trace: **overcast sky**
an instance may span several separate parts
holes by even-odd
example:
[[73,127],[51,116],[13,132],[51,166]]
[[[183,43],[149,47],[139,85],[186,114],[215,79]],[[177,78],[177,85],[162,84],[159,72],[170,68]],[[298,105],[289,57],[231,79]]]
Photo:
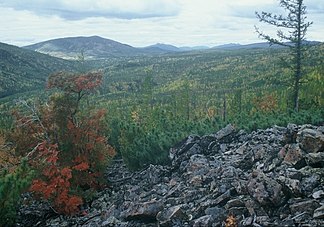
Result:
[[[229,43],[239,43],[244,44],[256,42],[261,42],[254,30],[254,24],[269,32],[273,27],[263,27],[255,17],[255,11],[262,11],[278,13],[284,13],[278,4],[279,0],[0,0],[0,42],[21,46],[60,37],[86,36],[97,35],[138,47],[159,43],[165,43],[180,46],[192,46],[203,45],[212,46]],[[324,0],[304,0],[308,13],[308,20],[315,22],[308,30],[308,40],[324,41]]]

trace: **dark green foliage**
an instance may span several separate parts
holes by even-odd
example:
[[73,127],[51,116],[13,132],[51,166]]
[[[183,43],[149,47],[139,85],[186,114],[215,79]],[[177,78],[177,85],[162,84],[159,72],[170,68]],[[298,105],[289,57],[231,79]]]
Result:
[[310,124],[319,125],[324,123],[324,110],[316,109],[311,109],[307,110],[303,110],[296,112],[293,110],[289,110],[284,113],[279,111],[268,113],[263,113],[257,112],[251,115],[247,115],[235,116],[228,121],[235,124],[238,129],[244,129],[248,131],[251,131],[259,129],[265,129],[276,125],[285,127],[289,123],[300,124],[298,125],[305,124]]
[[168,121],[167,116],[160,113],[153,112],[152,115],[143,117],[141,112],[137,112],[133,111],[131,118],[123,122],[120,126],[120,134],[118,142],[120,150],[120,153],[130,169],[139,169],[151,164],[166,164],[168,161],[168,150],[172,145],[178,139],[175,133],[177,131],[165,130],[169,127],[172,127],[172,122]]
[[40,89],[43,89],[46,83],[47,76],[51,73],[64,69],[67,70],[76,70],[79,64],[75,62],[71,62],[61,59],[53,57],[33,51],[27,50],[14,46],[0,43],[0,98],[18,93]]
[[120,120],[114,119],[113,122],[120,122],[117,127],[112,127],[112,131],[110,133],[111,143],[123,158],[129,168],[134,170],[143,168],[151,164],[166,164],[169,162],[168,155],[169,150],[173,145],[191,134],[202,134],[214,132],[221,128],[223,124],[218,118],[210,119],[194,119],[189,120],[180,116],[175,116],[170,112],[158,109],[150,112],[150,115],[141,115],[146,111],[142,112],[132,111],[128,119]]
[[173,141],[168,134],[158,129],[145,130],[138,125],[134,124],[130,124],[121,132],[120,143],[120,151],[123,158],[126,163],[130,169],[139,169],[144,167],[150,164],[166,164],[168,161],[167,157],[168,155],[168,151]]
[[[251,114],[243,113],[231,116],[225,123],[219,117],[187,120],[187,118],[175,117],[165,111],[160,111],[156,110],[151,112],[151,117],[142,119],[140,117],[140,113],[138,118],[134,117],[134,113],[129,119],[121,121],[114,120],[117,122],[123,122],[117,127],[113,127],[111,133],[114,134],[114,146],[123,158],[129,168],[134,170],[143,168],[151,164],[165,164],[169,162],[168,157],[168,151],[173,145],[191,134],[203,135],[215,132],[226,125],[227,123],[231,123],[235,125],[237,129],[243,129],[250,131],[272,127],[274,125],[285,126],[289,123],[302,124],[308,123],[317,125],[323,123],[324,115],[324,110],[314,109],[310,110],[304,110],[297,112],[290,110],[285,113],[279,111],[275,111],[267,113],[257,111]],[[118,136],[119,140],[115,141]]]
[[18,168],[14,172],[10,173],[4,171],[0,173],[0,226],[14,226],[17,210],[19,206],[21,193],[25,191],[29,186],[32,180],[33,172],[29,168],[27,164],[26,160],[22,160],[22,162]]

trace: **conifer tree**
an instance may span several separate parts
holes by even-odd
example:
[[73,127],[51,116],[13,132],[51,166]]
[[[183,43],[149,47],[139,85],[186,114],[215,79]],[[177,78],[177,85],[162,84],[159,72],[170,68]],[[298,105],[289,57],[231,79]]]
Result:
[[[277,32],[277,38],[274,38],[266,34],[261,31],[256,26],[256,31],[259,35],[259,37],[268,41],[271,45],[274,44],[287,47],[290,49],[293,59],[293,63],[292,69],[294,70],[293,91],[293,98],[294,108],[297,112],[299,108],[299,93],[301,81],[302,73],[303,54],[305,43],[306,38],[306,34],[308,27],[314,22],[307,22],[306,11],[306,7],[303,2],[303,0],[280,0],[280,6],[283,7],[288,14],[286,16],[273,14],[267,12],[255,13],[260,22],[272,25],[279,28]],[[282,30],[280,30],[285,28],[286,32]]]

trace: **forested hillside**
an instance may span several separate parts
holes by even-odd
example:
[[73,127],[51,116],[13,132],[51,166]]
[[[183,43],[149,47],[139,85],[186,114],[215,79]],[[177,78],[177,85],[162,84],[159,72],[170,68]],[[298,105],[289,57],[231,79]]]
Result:
[[[273,98],[277,102],[268,110],[286,110],[290,108],[289,100],[292,72],[283,61],[289,59],[286,49],[255,48],[257,49],[220,50],[203,51],[155,57],[126,59],[113,61],[95,61],[96,67],[104,68],[105,78],[101,91],[100,99],[105,103],[105,99],[110,102],[116,97],[123,97],[122,102],[127,103],[124,107],[143,103],[143,97],[151,93],[149,102],[153,105],[160,105],[164,103],[168,106],[172,105],[178,111],[186,111],[190,119],[212,108],[216,115],[227,117],[240,112],[251,112],[257,108],[256,103],[266,101],[260,99]],[[321,87],[323,86],[323,75],[322,71],[324,48],[324,44],[311,47],[308,52],[304,70],[305,75],[303,79],[304,83],[301,101],[304,109],[314,105],[322,105],[323,95]],[[224,99],[226,103],[226,110],[224,114]]]
[[77,70],[78,66],[75,62],[71,62],[61,59],[56,58],[43,54],[38,53],[33,51],[27,50],[14,46],[0,43],[0,98],[14,94],[22,92],[29,91],[37,89],[43,89],[46,83],[47,78],[49,74],[57,71],[64,70],[73,71]]

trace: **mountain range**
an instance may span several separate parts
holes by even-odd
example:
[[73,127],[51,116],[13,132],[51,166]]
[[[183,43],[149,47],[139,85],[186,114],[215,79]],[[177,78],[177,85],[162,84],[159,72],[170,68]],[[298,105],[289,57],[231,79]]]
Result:
[[[229,51],[242,49],[244,51],[249,49],[264,48],[269,48],[269,44],[265,43],[259,43],[246,45],[234,44],[229,44],[210,48],[202,46],[198,47],[178,47],[171,45],[158,43],[147,47],[137,48],[111,40],[95,36],[89,37],[76,37],[55,39],[27,46],[21,48],[16,46],[0,43],[0,98],[22,92],[34,90],[40,88],[44,88],[48,75],[57,71],[76,71],[86,67],[92,68],[92,63],[95,65],[97,61],[89,61],[85,64],[79,61],[74,60],[86,59],[84,60],[92,59],[119,60],[128,59],[132,57],[156,56],[165,55],[165,56],[185,53],[189,51],[200,51],[195,54],[203,54],[207,49],[208,52],[223,50]],[[316,44],[320,42],[309,42],[312,44]],[[67,59],[72,59],[75,61],[65,60]]]
[[89,37],[71,37],[54,39],[30,45],[22,47],[23,48],[39,52],[45,54],[60,58],[74,60],[78,59],[83,58],[87,60],[96,59],[103,59],[111,57],[119,57],[149,55],[155,55],[188,51],[203,49],[207,49],[209,47],[177,47],[172,45],[159,43],[146,47],[138,48],[109,39],[107,39],[97,36],[91,36]]
[[[168,44],[159,43],[145,47],[138,48],[109,39],[104,38],[97,36],[91,36],[89,37],[71,37],[55,39],[50,40],[22,47],[24,48],[60,58],[73,60],[82,59],[88,60],[103,59],[114,57],[144,56],[147,55],[157,55],[175,53],[179,53],[189,51],[200,51],[209,49],[211,50],[220,49],[225,50],[259,48],[269,48],[269,44],[265,42],[244,45],[233,43],[212,47],[210,48],[205,46],[187,47],[178,47]],[[274,45],[270,48],[278,48],[278,45]],[[309,42],[312,43],[319,43],[317,42]]]

